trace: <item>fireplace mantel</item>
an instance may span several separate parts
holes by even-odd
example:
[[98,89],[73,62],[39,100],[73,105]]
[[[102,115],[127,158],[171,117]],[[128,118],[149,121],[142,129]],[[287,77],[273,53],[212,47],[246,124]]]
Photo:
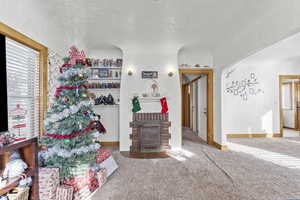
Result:
[[169,140],[171,136],[169,132],[169,128],[171,124],[168,120],[168,113],[133,113],[133,121],[129,124],[132,129],[132,134],[130,134],[130,139],[132,140],[132,144],[130,148],[130,152],[133,153],[156,152],[163,152],[168,149],[170,149]]

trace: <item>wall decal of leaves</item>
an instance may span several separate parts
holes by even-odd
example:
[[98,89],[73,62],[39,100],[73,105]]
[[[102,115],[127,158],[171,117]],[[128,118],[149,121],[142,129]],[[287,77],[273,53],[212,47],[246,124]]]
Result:
[[231,94],[235,96],[239,96],[243,99],[241,100],[247,101],[250,95],[251,96],[255,96],[259,94],[263,94],[265,92],[259,87],[259,83],[256,77],[255,73],[251,73],[249,78],[246,78],[242,80],[238,81],[233,81],[230,83],[226,84],[226,88],[225,91],[227,94]]

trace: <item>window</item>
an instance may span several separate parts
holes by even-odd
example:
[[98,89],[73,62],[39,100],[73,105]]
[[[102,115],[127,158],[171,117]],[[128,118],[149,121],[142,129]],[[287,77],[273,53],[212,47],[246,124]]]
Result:
[[9,131],[21,136],[28,137],[39,136],[40,106],[40,98],[39,61],[39,52],[26,46],[7,37],[6,38],[6,51],[7,73],[8,106],[9,122]]
[[285,109],[289,109],[289,110],[293,109],[293,84],[291,83],[284,83],[282,86],[282,108]]

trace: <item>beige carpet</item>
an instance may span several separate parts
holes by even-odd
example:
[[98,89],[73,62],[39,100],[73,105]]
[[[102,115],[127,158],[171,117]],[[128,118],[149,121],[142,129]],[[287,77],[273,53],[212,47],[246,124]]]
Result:
[[203,143],[199,140],[193,143],[193,137],[189,136],[183,142],[183,151],[171,153],[173,157],[165,159],[154,159],[150,160],[126,158],[122,156],[116,150],[113,154],[120,167],[110,178],[106,184],[101,188],[93,198],[93,200],[222,200],[255,200],[283,200],[295,198],[300,198],[300,139],[296,138],[240,139],[229,140],[232,150],[220,151]]

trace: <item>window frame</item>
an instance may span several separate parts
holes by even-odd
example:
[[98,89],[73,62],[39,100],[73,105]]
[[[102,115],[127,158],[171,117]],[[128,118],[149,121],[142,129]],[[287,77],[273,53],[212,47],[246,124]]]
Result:
[[42,123],[45,118],[45,114],[47,110],[48,98],[48,73],[47,75],[48,69],[48,48],[45,46],[35,41],[23,34],[4,24],[0,22],[0,34],[4,35],[4,36],[16,41],[22,44],[39,52],[39,65],[40,91],[39,104],[40,102],[39,109],[39,136],[43,135],[44,130],[43,127],[43,123]]

